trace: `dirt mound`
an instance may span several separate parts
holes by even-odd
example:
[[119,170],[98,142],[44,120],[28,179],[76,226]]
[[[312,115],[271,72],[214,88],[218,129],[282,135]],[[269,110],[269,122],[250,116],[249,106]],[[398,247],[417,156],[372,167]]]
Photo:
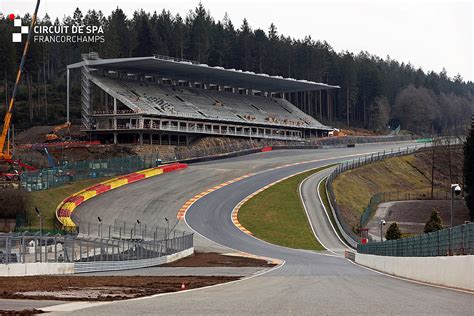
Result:
[[146,296],[162,293],[180,291],[183,282],[187,289],[203,287],[236,280],[241,277],[227,276],[160,276],[156,277],[152,276],[33,276],[31,277],[0,277],[0,287],[3,289],[0,292],[0,298],[17,299],[38,299],[42,300],[51,299],[56,299],[72,301],[103,301],[120,300]]
[[162,265],[163,266],[176,267],[267,267],[274,266],[273,264],[269,264],[267,261],[263,260],[245,257],[235,256],[228,256],[216,253],[206,253],[196,252],[192,255],[177,261],[170,263]]
[[[29,144],[44,143],[46,139],[46,134],[49,134],[57,126],[35,126],[18,133],[15,137],[15,142],[18,144]],[[86,135],[80,131],[80,126],[76,125],[72,125],[70,128],[70,133],[74,135]],[[64,130],[58,133],[64,136]]]

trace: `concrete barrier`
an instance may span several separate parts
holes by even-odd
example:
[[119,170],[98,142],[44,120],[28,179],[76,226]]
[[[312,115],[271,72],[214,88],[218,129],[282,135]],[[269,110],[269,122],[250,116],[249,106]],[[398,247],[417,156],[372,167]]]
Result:
[[420,281],[432,284],[474,291],[474,255],[456,256],[422,257],[399,257],[370,255],[357,253],[355,257],[355,262],[364,266],[393,275],[413,280]]
[[0,264],[0,276],[23,276],[46,275],[55,275],[74,274],[74,263],[41,263],[20,263]]

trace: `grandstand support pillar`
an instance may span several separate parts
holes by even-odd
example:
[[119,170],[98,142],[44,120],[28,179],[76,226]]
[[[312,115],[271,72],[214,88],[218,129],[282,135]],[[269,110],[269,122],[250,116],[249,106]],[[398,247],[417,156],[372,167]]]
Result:
[[118,144],[118,133],[114,132],[113,135],[113,140],[114,144]]
[[329,101],[329,91],[330,90],[326,89],[326,99],[327,113],[327,117],[329,121],[330,123],[331,121],[330,104]]
[[140,132],[139,135],[139,144],[142,145],[143,145],[143,132]]
[[67,120],[65,121],[69,122],[70,116],[69,117],[70,101],[70,70],[71,69],[67,68],[67,101],[66,108]]
[[153,143],[153,135],[151,132],[149,135],[149,144],[152,145]]
[[116,115],[117,113],[117,100],[114,96],[113,103],[113,114]]

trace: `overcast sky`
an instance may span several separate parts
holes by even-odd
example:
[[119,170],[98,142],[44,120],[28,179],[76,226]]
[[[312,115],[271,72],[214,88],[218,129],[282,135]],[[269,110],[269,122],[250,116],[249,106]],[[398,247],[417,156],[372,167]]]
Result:
[[[473,22],[474,10],[472,1],[463,1],[386,0],[226,0],[201,0],[216,20],[221,20],[226,11],[236,27],[240,26],[243,18],[247,18],[252,28],[261,28],[266,31],[272,22],[276,25],[279,33],[296,38],[302,38],[308,34],[314,39],[327,41],[337,52],[348,50],[355,53],[364,50],[384,58],[388,55],[392,58],[422,68],[425,72],[432,70],[439,72],[444,66],[451,78],[459,72],[464,79],[473,81],[473,54],[474,50],[473,31]],[[43,17],[46,12],[53,18],[71,14],[77,6],[85,13],[89,9],[102,10],[107,16],[118,4],[130,17],[134,10],[142,8],[146,11],[160,11],[164,8],[172,12],[184,15],[198,4],[200,0],[142,0],[138,1],[124,0],[106,1],[102,0],[42,0],[39,15]],[[34,9],[35,0],[0,0],[0,11],[7,14],[16,9],[21,15]]]

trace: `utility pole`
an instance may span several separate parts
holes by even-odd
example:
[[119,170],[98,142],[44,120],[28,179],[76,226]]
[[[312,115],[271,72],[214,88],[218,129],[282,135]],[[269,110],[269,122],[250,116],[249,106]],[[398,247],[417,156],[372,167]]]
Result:
[[435,162],[435,148],[436,144],[434,140],[432,138],[432,147],[431,145],[432,153],[432,160],[431,177],[431,197],[433,200],[434,194],[434,180]]

